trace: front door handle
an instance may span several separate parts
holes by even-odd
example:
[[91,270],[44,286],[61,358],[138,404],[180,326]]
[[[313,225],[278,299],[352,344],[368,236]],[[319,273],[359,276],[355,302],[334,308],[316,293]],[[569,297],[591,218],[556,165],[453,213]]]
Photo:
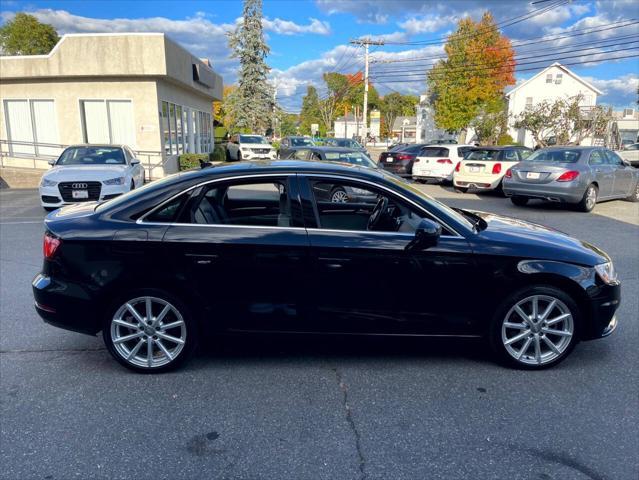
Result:
[[320,264],[329,269],[333,270],[337,270],[342,268],[351,261],[347,258],[320,257],[319,260]]

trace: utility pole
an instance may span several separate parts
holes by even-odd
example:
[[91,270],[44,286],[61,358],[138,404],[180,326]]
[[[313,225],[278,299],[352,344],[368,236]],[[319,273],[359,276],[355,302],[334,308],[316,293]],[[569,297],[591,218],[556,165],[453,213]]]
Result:
[[368,110],[369,70],[369,45],[384,45],[384,41],[380,40],[372,40],[368,38],[366,39],[353,40],[348,43],[365,46],[365,61],[364,84],[363,116],[363,132],[362,141],[365,146],[368,133],[368,123],[367,116]]

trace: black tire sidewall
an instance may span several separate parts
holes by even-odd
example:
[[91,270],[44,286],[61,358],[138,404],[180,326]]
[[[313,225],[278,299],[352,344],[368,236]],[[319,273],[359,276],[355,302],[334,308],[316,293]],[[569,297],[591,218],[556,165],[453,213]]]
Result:
[[[582,200],[577,204],[577,208],[581,211],[587,213],[593,211],[597,203],[598,197],[598,189],[595,184],[590,184],[586,189],[583,196]],[[587,205],[586,199],[588,194],[588,191],[592,188],[594,188],[596,193],[596,198],[592,208],[588,208]]]
[[511,201],[514,205],[519,206],[526,206],[529,200],[528,198],[519,196],[513,196],[512,198],[511,196]]
[[[497,309],[490,323],[487,334],[487,339],[490,347],[499,362],[513,368],[529,370],[539,370],[553,367],[567,358],[579,340],[581,321],[581,313],[578,306],[574,300],[562,290],[553,286],[543,285],[525,287],[514,292],[507,297],[500,305]],[[506,350],[502,342],[501,335],[502,322],[510,309],[519,301],[525,298],[534,295],[545,295],[552,296],[562,301],[569,309],[573,318],[574,331],[568,348],[556,359],[544,365],[532,365],[521,363],[514,359]]]
[[[116,300],[112,302],[106,310],[102,326],[102,332],[103,340],[107,349],[111,355],[118,363],[131,370],[141,373],[161,373],[176,369],[186,362],[193,354],[197,348],[198,340],[198,330],[197,325],[187,306],[172,294],[160,289],[148,288],[146,289],[133,290],[125,294],[118,296]],[[116,311],[127,301],[142,296],[152,296],[160,298],[172,304],[181,314],[187,328],[187,333],[185,345],[175,360],[168,364],[160,367],[152,368],[145,368],[136,366],[129,363],[118,354],[114,348],[111,336],[111,321]]]

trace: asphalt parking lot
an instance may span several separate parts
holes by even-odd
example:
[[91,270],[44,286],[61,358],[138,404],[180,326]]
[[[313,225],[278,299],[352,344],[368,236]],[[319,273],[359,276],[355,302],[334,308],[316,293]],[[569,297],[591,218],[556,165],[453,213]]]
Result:
[[639,382],[637,355],[639,327],[639,204],[616,201],[598,205],[593,214],[578,213],[553,205],[535,204],[522,209],[495,195],[458,194],[436,185],[420,187],[450,205],[505,214],[554,227],[600,246],[613,257],[623,283],[618,331],[606,339],[580,344],[566,362],[548,371],[528,372],[505,369],[493,363],[480,343],[409,339],[283,339],[245,338],[223,339],[205,349],[182,370],[164,375],[139,375],[127,371],[110,358],[99,339],[68,332],[43,324],[33,309],[30,282],[41,266],[42,211],[35,190],[0,190],[0,479],[96,479],[415,479],[636,480],[639,476]]

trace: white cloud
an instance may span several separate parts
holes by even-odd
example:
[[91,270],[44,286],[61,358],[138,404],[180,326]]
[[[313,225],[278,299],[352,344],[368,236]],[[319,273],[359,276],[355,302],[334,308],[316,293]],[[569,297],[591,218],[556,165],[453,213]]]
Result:
[[629,106],[636,106],[637,98],[637,90],[639,87],[639,76],[636,74],[627,74],[620,77],[612,79],[602,79],[586,76],[582,77],[604,93],[598,100],[599,104],[611,105],[619,108]]
[[368,39],[376,41],[393,42],[403,42],[408,40],[408,36],[405,32],[397,31],[390,33],[386,34],[372,35],[364,35],[359,37],[359,39]]
[[412,17],[403,22],[399,22],[398,24],[401,28],[405,29],[408,34],[414,35],[426,33],[436,32],[456,21],[456,16],[427,15],[422,17]]
[[328,22],[319,20],[311,17],[309,25],[299,25],[294,22],[277,18],[273,20],[266,18],[263,21],[264,29],[282,35],[296,35],[308,33],[323,35],[331,35],[331,28]]

